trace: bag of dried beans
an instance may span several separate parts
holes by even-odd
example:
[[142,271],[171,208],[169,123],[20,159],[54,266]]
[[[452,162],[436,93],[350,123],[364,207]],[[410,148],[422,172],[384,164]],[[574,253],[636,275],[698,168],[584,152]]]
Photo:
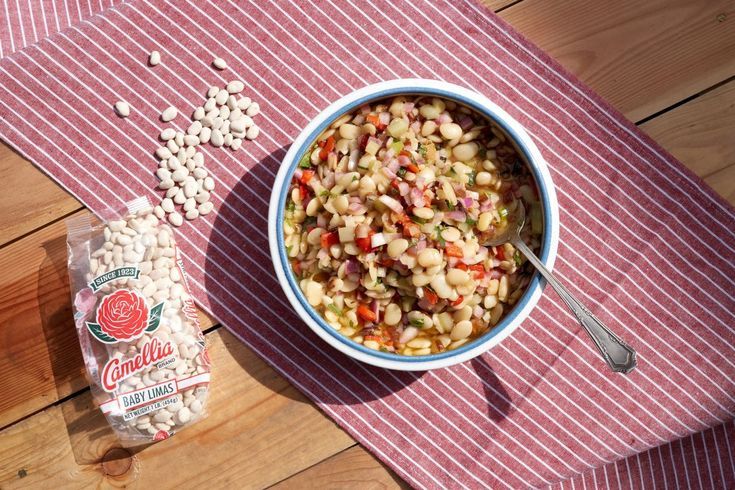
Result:
[[165,439],[204,416],[210,375],[210,364],[194,304],[188,287],[172,229],[155,216],[147,198],[139,198],[128,203],[125,209],[104,211],[101,220],[88,215],[67,219],[68,264],[75,323],[93,395],[110,424],[124,444],[129,446]]

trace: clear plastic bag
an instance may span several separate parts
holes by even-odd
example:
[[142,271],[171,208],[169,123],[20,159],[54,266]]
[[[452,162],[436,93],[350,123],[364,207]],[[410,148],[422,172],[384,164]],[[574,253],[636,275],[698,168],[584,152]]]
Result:
[[157,219],[146,197],[129,202],[125,210],[111,210],[103,214],[103,222],[87,215],[67,220],[68,265],[75,322],[93,395],[110,424],[124,444],[130,446],[165,439],[204,416],[210,377],[210,364],[194,304],[191,297],[171,228]]

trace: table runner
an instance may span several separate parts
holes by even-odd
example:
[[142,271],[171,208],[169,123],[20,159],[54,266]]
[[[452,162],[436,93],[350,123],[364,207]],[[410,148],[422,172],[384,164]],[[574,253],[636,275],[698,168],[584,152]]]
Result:
[[[165,106],[176,105],[185,115],[202,102],[207,87],[240,77],[263,109],[261,137],[236,153],[206,148],[207,165],[217,179],[216,214],[183,226],[178,235],[198,302],[320,406],[326,413],[411,484],[422,487],[520,488],[558,483],[608,483],[608,473],[644,484],[668,475],[668,481],[731,486],[735,480],[730,443],[735,402],[734,359],[735,214],[730,206],[623,117],[480,4],[457,2],[322,0],[296,4],[281,2],[187,2],[136,0],[105,10],[0,60],[0,135],[95,211],[142,194],[156,199],[153,153],[162,124],[156,117]],[[459,366],[428,373],[398,373],[363,365],[331,350],[291,312],[271,269],[266,236],[267,203],[275,171],[290,142],[304,125],[329,102],[365,84],[412,75],[459,83],[490,97],[524,125],[549,164],[560,201],[561,235],[556,271],[582,299],[639,351],[639,368],[628,377],[608,373],[583,331],[552,291],[547,291],[528,320],[492,352]],[[651,447],[661,457],[660,472],[631,471],[631,461],[648,459]],[[133,115],[123,120],[113,115],[111,105],[120,98],[132,103]],[[152,71],[145,63],[151,49],[163,52],[163,64]],[[222,73],[210,68],[214,55],[225,57],[231,66]],[[685,455],[708,464],[682,466]],[[682,456],[665,454],[675,445]]]

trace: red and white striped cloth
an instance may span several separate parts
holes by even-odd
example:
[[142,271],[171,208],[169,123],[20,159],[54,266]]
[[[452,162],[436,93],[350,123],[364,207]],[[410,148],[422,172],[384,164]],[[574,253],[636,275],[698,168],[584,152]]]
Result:
[[121,0],[3,0],[0,4],[0,58],[7,56],[25,47],[38,42],[46,37],[70,26],[83,21],[121,2]]
[[[477,4],[444,0],[254,2],[135,0],[111,8],[0,60],[0,135],[95,211],[141,194],[157,198],[154,157],[161,109],[174,104],[186,115],[202,103],[207,87],[240,77],[263,109],[261,137],[238,151],[205,148],[206,164],[219,181],[215,196],[217,213],[181,227],[179,237],[194,291],[200,303],[408,482],[418,487],[521,488],[547,485],[621,487],[732,487],[735,483],[733,420],[735,408],[735,211],[628,121],[491,13]],[[266,233],[266,213],[271,184],[285,149],[311,117],[336,98],[368,83],[413,75],[460,83],[490,97],[525,125],[549,164],[561,205],[561,240],[556,270],[563,281],[639,351],[639,368],[629,376],[610,374],[572,316],[552,292],[547,292],[529,319],[494,351],[463,365],[428,373],[397,373],[360,364],[332,351],[294,316],[271,270]],[[115,117],[111,105],[121,98],[132,104],[132,115],[126,119]],[[163,52],[162,64],[152,69],[145,63],[152,48]],[[209,65],[215,55],[227,59],[230,68],[220,73]],[[180,117],[172,123],[182,129],[187,121]]]

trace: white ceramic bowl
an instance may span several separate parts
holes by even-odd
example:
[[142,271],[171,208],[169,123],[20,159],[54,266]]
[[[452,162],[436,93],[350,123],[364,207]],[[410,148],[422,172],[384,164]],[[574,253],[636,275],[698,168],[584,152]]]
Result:
[[399,370],[425,370],[445,367],[471,359],[491,349],[516,329],[530,313],[540,298],[544,285],[539,274],[535,274],[527,289],[511,311],[489,332],[477,339],[457,349],[432,355],[413,357],[371,350],[342,335],[329,326],[307,302],[294,277],[287,258],[283,236],[283,213],[290,181],[300,159],[319,135],[336,119],[364,104],[388,97],[400,95],[431,95],[452,100],[469,107],[493,120],[512,138],[530,166],[539,191],[543,210],[544,226],[540,258],[550,270],[556,258],[559,229],[558,203],[552,181],[545,162],[537,148],[520,124],[502,109],[485,97],[460,86],[439,81],[419,79],[403,79],[378,83],[355,91],[333,103],[312,120],[296,139],[285,156],[275,180],[269,207],[269,234],[270,250],[277,277],[288,299],[297,313],[315,333],[334,348],[354,358],[372,365]]

